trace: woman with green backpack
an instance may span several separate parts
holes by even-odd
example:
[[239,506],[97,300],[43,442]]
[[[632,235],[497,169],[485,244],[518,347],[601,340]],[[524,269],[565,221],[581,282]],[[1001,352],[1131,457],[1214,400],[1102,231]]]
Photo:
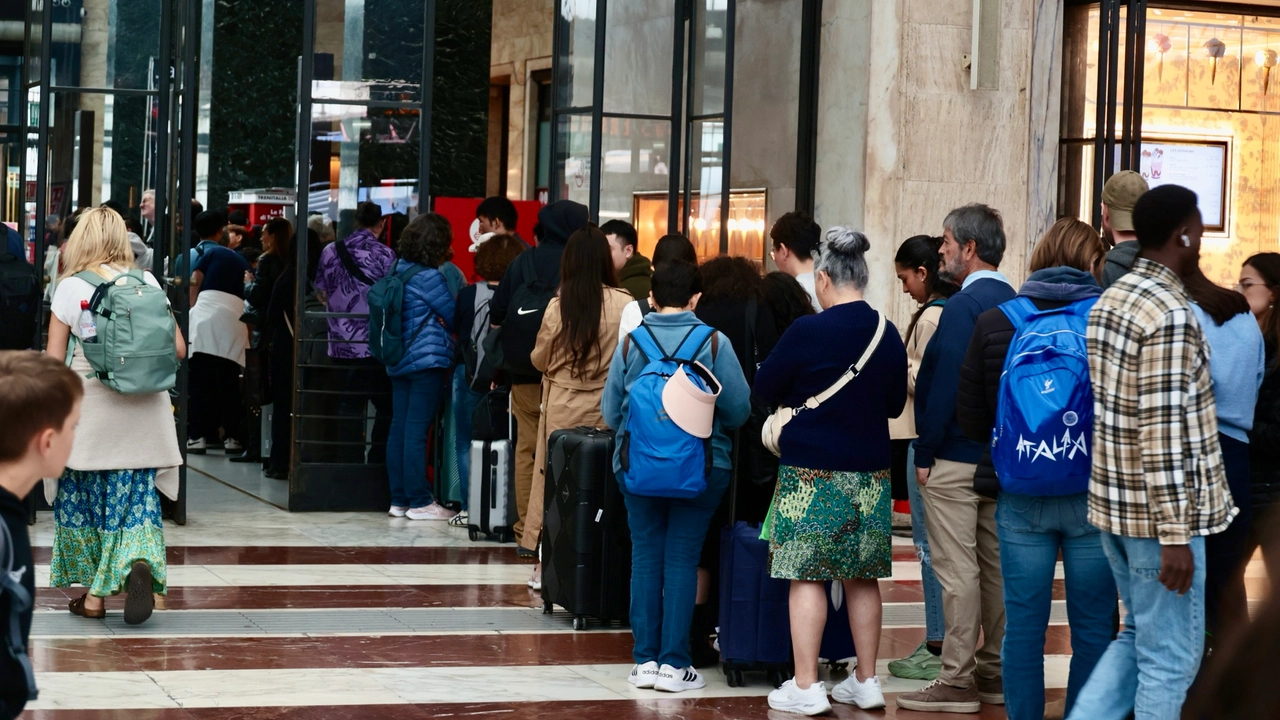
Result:
[[[156,278],[136,268],[123,219],[112,209],[100,208],[84,212],[62,252],[63,273],[52,300],[46,353],[64,361],[84,380],[85,392],[80,423],[66,471],[58,481],[46,481],[46,496],[54,503],[55,529],[50,575],[51,586],[85,585],[87,592],[68,605],[73,614],[90,618],[105,617],[104,597],[128,590],[124,620],[135,625],[150,617],[157,597],[166,593],[166,554],[157,489],[176,500],[178,489],[178,469],[182,462],[168,390],[186,349]],[[134,331],[129,338],[113,333],[120,307],[125,307]],[[145,368],[146,374],[104,370],[108,352],[130,368]]]

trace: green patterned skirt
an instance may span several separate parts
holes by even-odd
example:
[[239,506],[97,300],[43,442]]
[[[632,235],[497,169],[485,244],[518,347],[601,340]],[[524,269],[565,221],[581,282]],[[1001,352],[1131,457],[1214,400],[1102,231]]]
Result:
[[102,597],[117,594],[123,589],[132,566],[137,561],[147,562],[152,572],[154,593],[166,593],[167,563],[159,500],[155,487],[156,470],[79,471],[68,469],[60,479],[54,504],[55,532],[50,571],[50,586],[67,587],[73,584],[85,585],[93,596]]
[[773,505],[773,518],[770,539],[770,574],[775,578],[807,581],[886,578],[891,576],[891,495],[889,470],[874,472],[844,472],[806,469],[782,465],[779,470]]

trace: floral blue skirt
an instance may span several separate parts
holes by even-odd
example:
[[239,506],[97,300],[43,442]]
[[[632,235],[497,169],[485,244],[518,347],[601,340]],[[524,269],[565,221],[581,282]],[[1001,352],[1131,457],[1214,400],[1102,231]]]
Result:
[[117,594],[123,589],[133,564],[141,560],[151,567],[154,593],[166,593],[167,563],[159,499],[155,486],[156,470],[79,471],[67,469],[59,481],[57,496],[54,503],[55,535],[52,554],[50,584],[54,587],[67,587],[75,583],[88,587],[90,594],[100,597]]

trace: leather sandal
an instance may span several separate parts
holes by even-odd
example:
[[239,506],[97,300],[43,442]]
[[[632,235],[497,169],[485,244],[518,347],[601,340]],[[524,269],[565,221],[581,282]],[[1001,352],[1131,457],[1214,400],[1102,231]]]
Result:
[[124,618],[126,624],[135,625],[145,622],[151,615],[155,607],[155,598],[153,592],[152,572],[148,564],[142,561],[138,561],[133,564],[126,583],[127,596],[125,605]]
[[105,617],[105,606],[96,610],[90,610],[86,608],[85,603],[88,593],[85,594],[69,602],[69,610],[73,615],[93,619],[100,619]]

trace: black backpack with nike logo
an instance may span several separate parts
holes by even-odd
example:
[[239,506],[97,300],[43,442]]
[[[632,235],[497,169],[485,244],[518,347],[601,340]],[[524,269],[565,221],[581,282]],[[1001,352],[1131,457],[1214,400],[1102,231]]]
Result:
[[503,369],[517,376],[537,377],[542,374],[532,365],[531,357],[547,306],[556,295],[560,283],[559,270],[548,281],[538,277],[535,263],[529,261],[525,266],[525,276],[511,297],[501,333]]

